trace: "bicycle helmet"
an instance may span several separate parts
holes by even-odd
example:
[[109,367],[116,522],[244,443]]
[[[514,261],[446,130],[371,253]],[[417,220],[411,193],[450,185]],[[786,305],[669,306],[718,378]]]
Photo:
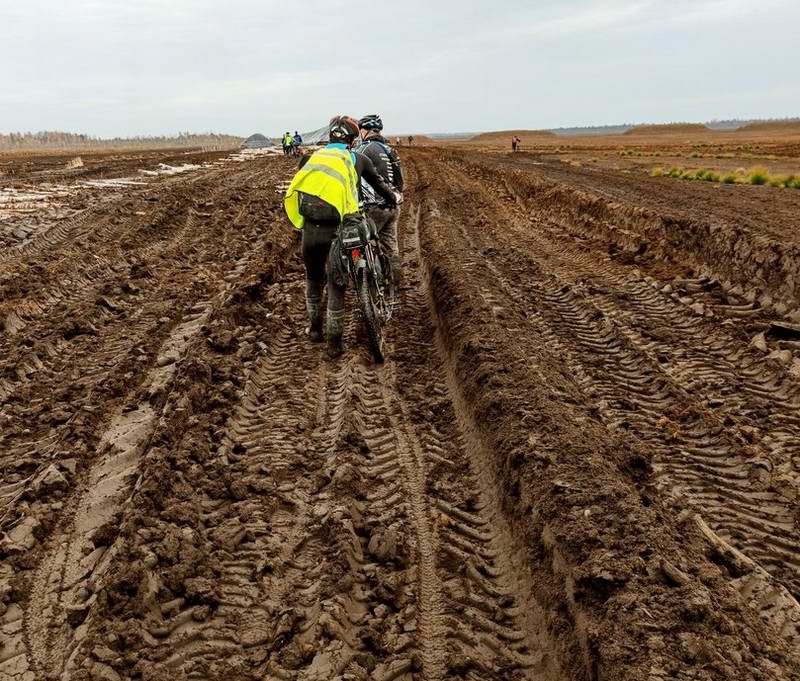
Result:
[[383,123],[381,117],[377,114],[368,114],[361,118],[358,122],[360,128],[363,129],[379,132],[383,130]]
[[343,142],[349,144],[359,136],[359,127],[357,121],[348,116],[339,115],[332,118],[329,125],[329,137],[331,142]]

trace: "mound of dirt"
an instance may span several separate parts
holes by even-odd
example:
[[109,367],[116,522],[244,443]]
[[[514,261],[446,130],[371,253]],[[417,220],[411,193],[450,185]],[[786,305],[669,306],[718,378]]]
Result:
[[[414,140],[413,144],[436,144],[436,140],[425,135],[419,134],[412,134]],[[403,145],[407,144],[407,140],[410,134],[395,134],[386,134],[386,139],[393,140],[397,137],[400,138]]]
[[800,135],[800,119],[793,121],[774,121],[751,123],[740,127],[734,130],[735,133],[758,133],[781,134],[795,134]]
[[629,135],[675,134],[696,133],[706,133],[711,132],[709,128],[703,124],[687,123],[679,123],[675,124],[662,124],[640,125],[635,126],[628,130],[622,134]]
[[516,135],[524,140],[543,138],[548,139],[552,139],[556,137],[555,133],[548,130],[506,130],[504,131],[497,131],[481,133],[471,138],[469,142],[496,142],[500,141],[505,142],[512,136]]

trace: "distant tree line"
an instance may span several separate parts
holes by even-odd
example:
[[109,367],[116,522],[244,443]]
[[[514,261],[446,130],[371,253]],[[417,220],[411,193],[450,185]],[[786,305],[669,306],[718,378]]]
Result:
[[103,138],[82,134],[57,131],[41,131],[36,133],[24,132],[0,133],[0,149],[37,149],[60,148],[98,148],[145,147],[237,147],[243,139],[235,136],[213,133],[202,133],[198,134],[183,132],[173,136],[144,136]]

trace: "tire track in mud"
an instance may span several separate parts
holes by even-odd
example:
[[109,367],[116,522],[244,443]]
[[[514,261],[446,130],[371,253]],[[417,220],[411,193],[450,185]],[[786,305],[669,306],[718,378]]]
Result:
[[[191,308],[191,303],[181,303],[181,287],[185,274],[180,277],[157,275],[142,296],[138,295],[129,300],[120,299],[103,305],[95,305],[91,302],[99,290],[87,280],[83,286],[72,287],[73,303],[66,308],[79,318],[83,327],[101,327],[94,331],[101,347],[93,347],[92,337],[67,340],[48,331],[51,320],[45,317],[27,336],[38,340],[30,342],[11,337],[6,339],[7,366],[13,366],[18,380],[0,385],[0,393],[5,401],[11,398],[15,390],[35,391],[38,384],[56,383],[57,390],[66,370],[91,394],[95,386],[104,385],[122,364],[130,361],[137,350],[140,355],[136,360],[147,359],[154,334],[163,337],[168,330],[165,324],[184,307]],[[193,258],[208,259],[213,244],[202,234],[189,208],[186,219],[166,248],[161,240],[147,244],[139,252],[153,259],[160,257],[170,262],[182,263],[190,254]],[[13,445],[6,443],[6,456],[0,456],[0,465],[37,453],[47,466],[47,456],[56,445],[56,436],[50,433],[49,451],[40,439],[25,440]],[[120,253],[121,260],[108,267],[109,276],[128,270],[132,262]],[[0,499],[15,495],[23,483],[18,480],[11,488],[0,492]],[[71,288],[66,282],[62,287],[65,291]],[[170,306],[168,302],[171,298],[176,303]],[[189,239],[182,238],[189,231]],[[82,316],[87,308],[89,316]],[[27,345],[34,345],[32,353]]]
[[[70,307],[99,295],[98,290],[111,280],[135,266],[161,258],[181,262],[177,255],[182,252],[191,253],[195,245],[203,243],[202,232],[198,230],[197,210],[192,201],[187,201],[177,210],[184,210],[186,214],[178,229],[170,229],[163,239],[158,235],[141,246],[125,241],[143,227],[137,215],[98,219],[99,224],[91,224],[79,234],[71,235],[72,245],[57,249],[47,268],[53,270],[66,265],[70,269],[49,285],[39,286],[21,298],[13,298],[3,306],[4,325],[9,344],[2,349],[9,351],[17,340],[13,337],[34,321],[46,316],[54,306]],[[229,180],[215,187],[204,199],[209,200],[222,197],[232,184]],[[155,220],[162,223],[175,221],[175,216],[169,213],[169,207],[156,213]],[[99,244],[102,251],[84,248],[81,237],[90,237],[94,245]],[[236,181],[248,184],[259,175],[258,171],[252,171]],[[212,184],[218,173],[202,176],[203,182]],[[186,191],[186,181],[174,189]],[[106,300],[102,302],[113,311],[115,306]],[[97,217],[93,212],[87,219]],[[32,261],[28,256],[25,265]],[[188,233],[190,240],[183,239]]]
[[[31,260],[45,251],[55,249],[68,241],[73,241],[90,234],[96,229],[96,225],[88,223],[109,210],[120,197],[119,195],[105,196],[95,194],[86,198],[93,204],[91,208],[83,208],[61,220],[50,219],[20,243],[10,245],[0,249],[0,273],[6,265],[16,260]],[[130,186],[137,192],[146,193],[154,189],[162,190],[192,184],[216,171],[210,169],[206,172],[201,172],[193,176],[183,175],[172,177],[163,177],[138,185]],[[114,189],[129,189],[126,187],[118,187]],[[99,206],[105,207],[105,211],[100,210]],[[128,197],[122,194],[123,199]]]
[[[470,455],[466,441],[458,431],[444,370],[423,380],[400,369],[372,366],[362,348],[354,348],[338,361],[324,363],[305,339],[280,337],[255,368],[229,421],[221,454],[240,477],[257,475],[260,481],[239,501],[207,509],[203,526],[221,528],[215,543],[223,549],[219,607],[205,622],[186,604],[165,603],[160,624],[149,631],[155,640],[153,661],[199,678],[216,678],[240,666],[269,679],[326,679],[345,674],[384,680],[411,678],[420,672],[426,679],[465,678],[558,678],[541,674],[554,663],[543,659],[530,629],[528,599],[520,595],[517,567],[508,557],[509,541],[496,527],[502,522],[477,481],[485,469],[469,472]],[[404,300],[412,324],[397,344],[427,363],[433,348],[423,335],[431,323],[423,287],[419,285]],[[408,379],[449,412],[446,428],[420,421],[400,389]],[[355,333],[352,317],[347,335],[352,344]],[[460,491],[454,495],[446,492],[451,483]]]
[[[493,259],[501,254],[494,226],[481,232],[480,246],[462,224],[459,230],[473,252],[485,257],[475,262],[492,272],[504,297],[504,303],[487,291],[487,301],[501,316],[505,304],[521,308],[535,331],[563,353],[588,398],[594,402],[610,427],[645,441],[655,454],[655,468],[663,495],[677,498],[680,505],[697,506],[721,536],[755,560],[756,564],[731,566],[732,584],[787,639],[800,642],[800,607],[795,599],[800,590],[800,563],[795,556],[798,534],[795,505],[754,478],[748,447],[751,433],[739,427],[740,414],[765,408],[765,401],[775,411],[780,428],[769,436],[779,446],[790,439],[796,387],[769,370],[730,339],[713,332],[704,339],[698,331],[702,323],[686,314],[686,307],[669,300],[665,311],[653,316],[651,296],[642,299],[642,284],[621,283],[611,273],[612,265],[597,263],[589,254],[574,254],[563,234],[553,235],[526,216],[520,227],[518,218],[507,224],[509,238],[519,247],[513,258],[502,257],[502,266],[496,266]],[[607,296],[598,304],[586,290],[585,279],[602,281],[614,291],[622,289],[634,312],[684,336],[678,350],[657,338],[649,342],[633,329],[637,321],[622,312],[616,297]],[[719,398],[713,393],[704,400],[695,394],[703,385],[696,385],[698,364],[712,384],[727,386],[727,394],[741,391],[719,415],[707,406]],[[455,178],[470,182],[452,170],[448,186],[459,186]]]
[[361,359],[355,355],[330,366],[321,361],[321,352],[288,330],[265,352],[247,382],[241,402],[231,415],[219,456],[243,481],[238,501],[211,504],[203,519],[222,555],[219,606],[207,622],[194,621],[197,609],[170,602],[162,607],[164,620],[150,632],[159,642],[153,658],[159,665],[176,668],[197,678],[219,678],[219,674],[245,669],[267,679],[327,679],[346,672],[378,679],[398,679],[413,667],[411,635],[402,628],[413,621],[413,581],[406,576],[402,503],[392,504],[378,517],[362,488],[368,487],[378,496],[396,501],[397,493],[383,461],[376,459],[360,433],[367,430]]
[[[800,476],[792,477],[792,458],[799,451],[797,443],[800,385],[784,371],[776,370],[712,323],[692,311],[687,304],[663,293],[655,280],[642,279],[606,262],[605,266],[594,263],[588,253],[574,251],[557,233],[546,239],[531,229],[515,230],[523,241],[554,258],[559,273],[592,308],[601,311],[618,334],[654,363],[656,373],[666,373],[686,403],[701,404],[737,435],[742,453],[724,452],[707,456],[691,441],[677,459],[664,452],[664,464],[656,468],[666,492],[682,494],[700,504],[717,531],[763,565],[796,594],[800,593],[800,563],[792,555],[798,539],[796,512],[793,505]],[[662,342],[660,335],[680,341],[680,346]],[[600,291],[587,282],[599,282]],[[708,485],[708,477],[717,483]]]
[[[65,460],[55,455],[66,446],[55,428],[43,439],[25,441],[10,454],[33,457],[31,462],[42,461],[32,475],[19,479],[2,488],[4,507],[0,520],[7,532],[2,550],[6,556],[25,551],[26,568],[34,567],[29,603],[12,603],[2,619],[13,629],[13,641],[0,649],[0,678],[28,678],[36,672],[37,679],[49,673],[58,674],[72,659],[91,619],[92,605],[102,584],[102,575],[113,561],[115,550],[101,542],[96,547],[94,535],[116,519],[136,485],[137,468],[163,410],[175,408],[170,401],[158,408],[170,391],[170,385],[182,355],[214,311],[228,304],[236,284],[246,270],[252,253],[247,253],[232,267],[221,272],[215,297],[193,304],[182,316],[178,325],[151,336],[168,317],[154,321],[170,305],[167,300],[160,304],[158,297],[166,295],[166,285],[180,286],[182,280],[169,277],[153,289],[157,309],[148,312],[144,305],[134,310],[132,325],[126,315],[119,319],[99,349],[78,347],[72,350],[86,366],[74,375],[90,394],[107,380],[146,334],[150,334],[147,344],[163,342],[152,354],[153,369],[143,378],[144,402],[118,408],[103,433],[98,434],[97,452],[87,470],[76,474],[76,458]],[[64,501],[49,503],[47,525],[56,527],[40,550],[32,536],[41,530],[39,520],[29,512],[27,503],[19,501],[34,487],[35,498],[48,490],[47,484],[62,495],[76,481],[78,485]],[[0,578],[13,576],[10,566],[0,564]],[[140,360],[148,360],[148,354],[141,350]],[[158,245],[150,245],[153,254],[159,252]],[[36,565],[36,556],[42,552],[42,562]],[[210,272],[202,276],[210,284]],[[175,305],[166,315],[175,315]]]
[[214,299],[196,304],[194,312],[177,325],[158,351],[155,363],[143,382],[144,395],[152,401],[165,394],[167,398],[161,409],[154,408],[150,401],[138,403],[132,410],[125,406],[114,415],[100,438],[95,461],[86,475],[86,482],[66,502],[60,531],[51,536],[41,561],[35,568],[31,582],[31,593],[24,609],[23,641],[28,667],[42,677],[70,675],[79,644],[87,632],[93,606],[103,585],[103,576],[114,558],[115,545],[107,546],[96,538],[104,527],[115,522],[136,489],[140,461],[164,411],[173,407],[169,395],[174,377],[186,352],[214,311],[226,305],[233,285],[246,269],[249,256],[244,256],[228,274],[220,292]]
[[427,542],[429,580],[434,586],[427,609],[435,616],[422,633],[423,641],[441,637],[444,641],[428,654],[434,664],[424,666],[425,678],[497,678],[560,679],[557,661],[548,658],[549,648],[544,631],[544,617],[530,596],[530,574],[525,571],[523,557],[516,549],[498,503],[496,481],[476,429],[460,399],[456,378],[445,369],[446,350],[443,339],[434,331],[435,311],[430,307],[420,253],[418,235],[421,206],[406,221],[404,233],[404,278],[410,285],[400,301],[404,319],[403,331],[397,333],[389,356],[397,358],[381,372],[382,393],[392,413],[393,431],[398,434],[409,498],[417,508],[419,543]]
[[[293,381],[292,364],[301,365],[306,356],[290,333],[283,332],[263,355],[248,379],[240,402],[229,422],[219,455],[234,474],[243,476],[262,474],[264,479],[254,491],[272,492],[277,499],[266,498],[243,489],[237,501],[221,504],[210,499],[203,500],[203,526],[212,528],[212,538],[222,554],[219,582],[220,603],[212,618],[204,623],[193,620],[194,613],[202,607],[171,602],[161,606],[161,618],[150,630],[154,641],[159,640],[154,660],[168,668],[179,668],[200,677],[223,661],[233,666],[236,656],[246,660],[250,649],[273,638],[284,614],[277,606],[280,596],[263,588],[261,581],[270,581],[269,573],[277,569],[289,583],[290,562],[296,560],[295,553],[302,544],[302,532],[308,521],[309,481],[303,476],[304,470],[298,463],[298,453],[306,448],[303,417],[308,380]],[[273,616],[280,620],[277,624],[270,621]]]

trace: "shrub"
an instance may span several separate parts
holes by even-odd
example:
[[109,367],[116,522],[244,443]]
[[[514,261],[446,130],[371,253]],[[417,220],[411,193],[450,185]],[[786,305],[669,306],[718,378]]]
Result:
[[652,177],[662,177],[664,174],[664,169],[660,167],[657,167],[652,169],[651,173],[650,173]]
[[753,185],[764,185],[770,180],[768,169],[763,166],[756,166],[751,168],[747,177],[748,182]]
[[683,168],[676,166],[672,166],[674,167],[671,167],[668,173],[669,176],[674,178],[678,178],[682,176],[683,172]]
[[788,186],[788,177],[784,175],[775,175],[770,177],[769,184],[774,187],[784,188]]
[[682,179],[693,180],[697,179],[697,171],[687,169],[682,172],[680,176]]
[[725,184],[734,184],[736,181],[736,175],[733,173],[728,173],[721,177],[721,182]]

